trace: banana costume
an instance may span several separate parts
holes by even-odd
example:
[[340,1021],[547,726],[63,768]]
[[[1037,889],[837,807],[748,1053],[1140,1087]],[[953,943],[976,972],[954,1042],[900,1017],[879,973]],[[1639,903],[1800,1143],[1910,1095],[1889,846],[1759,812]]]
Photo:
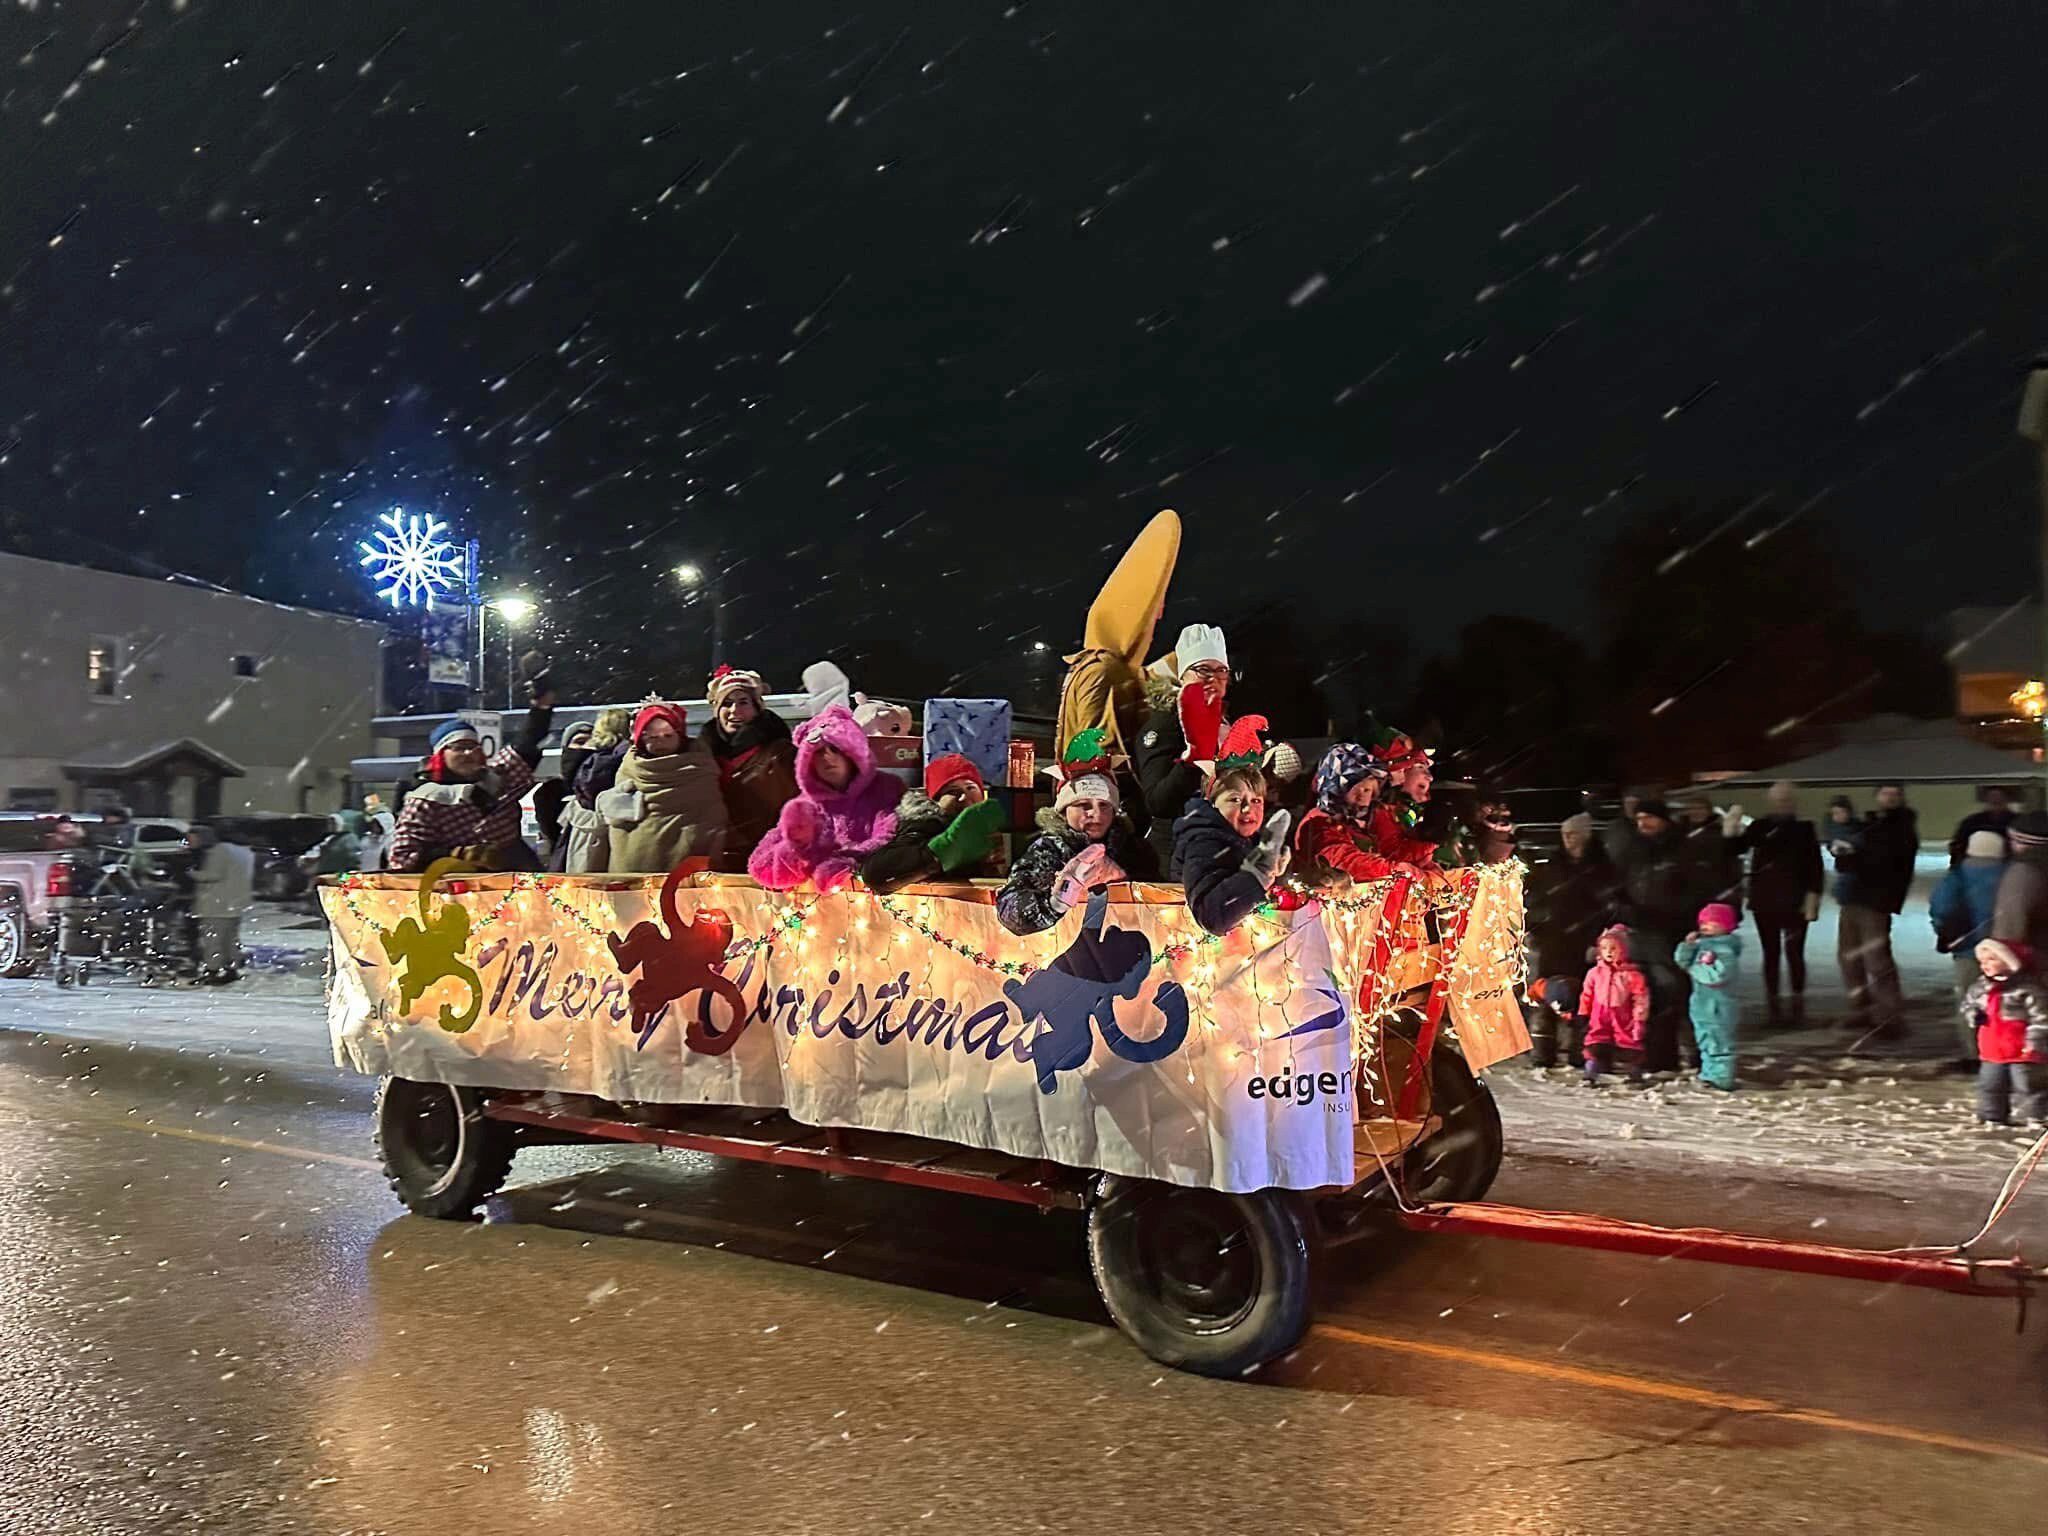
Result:
[[1174,510],[1162,510],[1144,527],[1113,570],[1088,610],[1082,650],[1065,658],[1068,668],[1059,704],[1056,745],[1063,747],[1086,729],[1101,729],[1113,760],[1120,766],[1130,759],[1130,746],[1146,717],[1145,657],[1162,611],[1180,546],[1181,524]]

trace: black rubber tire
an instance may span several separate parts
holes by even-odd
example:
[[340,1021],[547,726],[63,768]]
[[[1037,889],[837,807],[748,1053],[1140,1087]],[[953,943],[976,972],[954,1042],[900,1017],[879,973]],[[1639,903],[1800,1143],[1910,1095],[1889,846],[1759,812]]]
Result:
[[392,1190],[412,1213],[439,1219],[466,1220],[506,1182],[517,1145],[509,1127],[483,1116],[481,1095],[473,1088],[387,1077],[380,1081],[374,1108],[375,1139],[381,1165]]
[[1439,1040],[1433,1049],[1430,1065],[1430,1114],[1441,1118],[1444,1126],[1409,1150],[1404,1166],[1407,1199],[1415,1203],[1482,1200],[1498,1175],[1504,1152],[1504,1133],[1498,1107],[1489,1089],[1479,1081],[1454,1043]]
[[[1312,1309],[1311,1215],[1301,1198],[1285,1191],[1231,1194],[1108,1175],[1101,1180],[1088,1216],[1087,1239],[1091,1268],[1099,1292],[1114,1321],[1148,1356],[1166,1365],[1209,1376],[1236,1378],[1294,1348],[1308,1327]],[[1203,1265],[1210,1275],[1223,1271],[1217,1285],[1201,1285]]]
[[37,959],[23,908],[12,899],[0,907],[0,976],[15,978],[31,975],[37,967]]

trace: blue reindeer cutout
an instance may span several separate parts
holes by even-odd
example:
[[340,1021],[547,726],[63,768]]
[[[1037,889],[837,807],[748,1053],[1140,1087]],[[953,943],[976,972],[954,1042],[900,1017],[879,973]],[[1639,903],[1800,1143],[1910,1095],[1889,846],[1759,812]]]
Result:
[[1098,1029],[1112,1052],[1125,1061],[1143,1064],[1169,1057],[1183,1045],[1189,1028],[1189,1003],[1180,983],[1168,980],[1159,987],[1151,1004],[1167,1022],[1157,1037],[1138,1041],[1125,1033],[1115,1018],[1115,1002],[1134,999],[1145,985],[1155,955],[1144,933],[1106,926],[1108,907],[1106,891],[1091,892],[1080,931],[1072,945],[1049,966],[1024,979],[1005,982],[1002,990],[1029,1023],[1035,1018],[1049,1026],[1032,1041],[1031,1054],[1041,1093],[1055,1093],[1058,1073],[1082,1068],[1093,1054],[1093,1029]]

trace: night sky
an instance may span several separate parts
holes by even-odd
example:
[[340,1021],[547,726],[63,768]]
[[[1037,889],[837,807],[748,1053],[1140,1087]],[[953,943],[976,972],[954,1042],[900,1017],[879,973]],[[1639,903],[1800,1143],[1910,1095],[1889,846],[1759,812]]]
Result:
[[1339,6],[756,4],[141,0],[119,5],[22,0],[0,18],[0,539],[28,553],[218,582],[279,599],[366,610],[354,540],[393,502],[456,514],[484,539],[494,586],[540,597],[556,655],[595,679],[696,691],[703,623],[665,571],[686,559],[723,572],[737,654],[783,687],[814,656],[920,658],[966,691],[1000,691],[1037,639],[1065,649],[1115,551],[1162,504],[1188,521],[1169,620],[1230,617],[1275,597],[1322,621],[1359,613],[1406,626],[1424,652],[1485,612],[1523,612],[1586,631],[1591,562],[1623,527],[1667,525],[1674,550],[1725,522],[1762,562],[1794,521],[1817,527],[1876,623],[1914,626],[1959,603],[2011,600],[2034,580],[2032,466],[2013,432],[2023,362],[2048,340],[2048,157],[2035,150],[2048,9],[2035,5],[1461,3]]

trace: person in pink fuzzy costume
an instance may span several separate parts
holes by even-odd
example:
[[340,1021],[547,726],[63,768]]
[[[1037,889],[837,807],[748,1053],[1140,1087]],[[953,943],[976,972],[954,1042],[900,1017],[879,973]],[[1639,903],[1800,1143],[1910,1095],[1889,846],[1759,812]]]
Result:
[[849,883],[863,857],[885,845],[897,830],[896,808],[906,786],[876,766],[866,733],[846,706],[832,705],[794,731],[798,796],[783,806],[776,825],[749,856],[748,871],[764,889],[792,890],[807,884],[824,893]]

